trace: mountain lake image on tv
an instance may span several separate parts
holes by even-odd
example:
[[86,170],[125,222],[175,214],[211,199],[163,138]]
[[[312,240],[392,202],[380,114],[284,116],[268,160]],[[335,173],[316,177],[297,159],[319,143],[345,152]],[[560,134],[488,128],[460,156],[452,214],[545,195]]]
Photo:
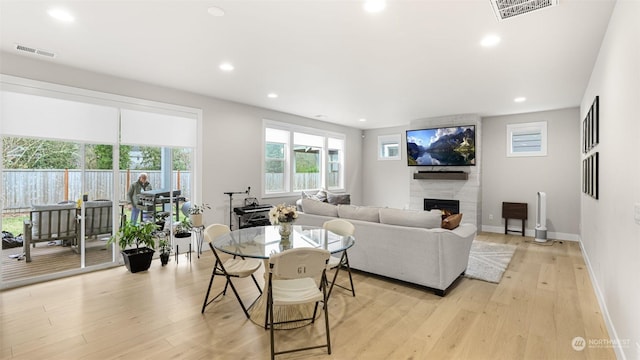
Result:
[[468,126],[446,127],[415,130],[410,130],[406,131],[407,156],[409,166],[475,166],[475,125]]

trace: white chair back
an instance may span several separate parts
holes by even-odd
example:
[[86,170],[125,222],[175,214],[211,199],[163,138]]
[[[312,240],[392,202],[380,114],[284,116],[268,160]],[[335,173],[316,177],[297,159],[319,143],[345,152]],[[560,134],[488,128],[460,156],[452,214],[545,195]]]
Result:
[[216,238],[220,236],[230,232],[230,228],[226,225],[222,224],[211,224],[205,228],[204,233],[205,238],[208,243],[212,243],[215,239]]
[[335,219],[327,221],[323,224],[323,228],[330,231],[342,236],[351,236],[355,233],[355,228],[353,224],[343,219]]
[[330,256],[330,252],[324,249],[308,248],[295,248],[272,255],[269,260],[270,266],[270,272],[275,276],[281,279],[292,279],[314,277],[321,275],[326,268]]

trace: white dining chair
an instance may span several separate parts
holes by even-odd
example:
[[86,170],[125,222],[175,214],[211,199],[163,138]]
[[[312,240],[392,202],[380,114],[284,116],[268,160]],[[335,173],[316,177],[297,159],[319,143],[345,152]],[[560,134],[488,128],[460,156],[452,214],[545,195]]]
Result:
[[[330,296],[334,285],[350,291],[355,298],[355,291],[348,257],[347,250],[344,250],[340,257],[331,256],[328,265],[328,270],[336,269],[331,281],[328,292],[328,297]],[[323,228],[339,235],[344,236],[353,236],[355,231],[354,225],[349,221],[342,219],[334,219],[324,222]],[[340,271],[344,267],[347,271],[349,276],[350,288],[336,283],[337,277]]]
[[[271,360],[273,360],[276,355],[326,347],[329,355],[331,352],[329,319],[327,301],[328,296],[327,292],[326,269],[330,254],[328,250],[313,248],[296,248],[273,254],[269,259],[269,273],[267,289],[267,310],[265,318],[265,328],[270,327]],[[326,343],[322,344],[276,351],[275,344],[274,326],[278,324],[305,321],[315,322],[319,302],[323,302],[323,306],[325,321]],[[274,318],[274,306],[288,306],[304,304],[315,303],[313,315],[309,318],[288,319],[276,322]],[[315,280],[319,277],[319,285]]]
[[[263,293],[254,275],[254,273],[260,268],[262,261],[255,259],[247,259],[236,257],[228,259],[223,262],[220,258],[213,245],[213,241],[218,237],[222,235],[230,232],[229,226],[222,224],[213,224],[206,227],[204,231],[204,236],[216,259],[212,272],[209,284],[203,304],[201,313],[204,313],[205,309],[208,305],[219,297],[226,295],[227,288],[230,286],[248,319],[250,316],[247,309],[237,291],[233,283],[232,278],[245,278],[250,276],[258,289],[260,295]],[[223,276],[226,278],[224,289],[210,300],[209,297],[213,282],[216,275]]]

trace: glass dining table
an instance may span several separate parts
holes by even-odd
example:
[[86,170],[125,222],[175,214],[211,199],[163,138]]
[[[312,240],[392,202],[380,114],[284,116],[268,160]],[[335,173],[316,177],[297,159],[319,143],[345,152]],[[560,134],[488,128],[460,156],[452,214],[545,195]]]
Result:
[[[279,231],[279,225],[254,227],[237,229],[216,238],[213,245],[216,250],[232,255],[247,258],[263,259],[265,268],[265,290],[268,273],[268,260],[271,255],[293,248],[319,248],[328,250],[332,254],[339,253],[352,247],[355,243],[355,236],[343,236],[324,229],[320,227],[303,225],[293,225],[289,241],[282,240]],[[310,317],[313,312],[313,306],[286,306],[274,308],[274,317],[279,320],[285,320]],[[249,308],[250,318],[256,325],[265,326],[266,296],[262,296]],[[308,322],[290,322],[292,323],[281,324],[278,328],[282,329],[300,327],[308,324]],[[263,295],[267,294],[263,290]]]

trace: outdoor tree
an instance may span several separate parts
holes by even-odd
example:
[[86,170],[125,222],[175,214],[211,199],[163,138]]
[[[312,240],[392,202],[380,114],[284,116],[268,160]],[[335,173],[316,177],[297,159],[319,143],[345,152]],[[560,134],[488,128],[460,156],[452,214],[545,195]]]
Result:
[[[108,170],[112,169],[113,165],[113,145],[95,145],[86,147],[92,149],[95,157],[95,162],[94,167],[89,167],[89,163],[87,166],[89,168]],[[120,145],[119,150],[119,170],[126,170],[130,165],[130,152],[133,146],[125,145]],[[89,155],[89,151],[87,151],[87,163],[91,158]]]
[[[140,150],[141,156],[141,160],[139,168],[142,170],[157,170],[161,168],[161,162],[162,156],[160,147],[141,147]],[[175,148],[171,150],[173,161],[173,170],[179,170],[184,171],[190,169],[191,155],[189,149]]]
[[276,143],[267,143],[265,147],[266,157],[266,161],[265,165],[266,169],[266,173],[270,173],[279,174],[284,173],[284,159],[285,161],[284,152],[284,144]]
[[75,143],[69,142],[13,137],[4,137],[2,150],[3,154],[3,168],[8,169],[75,169],[80,167],[79,145]]

